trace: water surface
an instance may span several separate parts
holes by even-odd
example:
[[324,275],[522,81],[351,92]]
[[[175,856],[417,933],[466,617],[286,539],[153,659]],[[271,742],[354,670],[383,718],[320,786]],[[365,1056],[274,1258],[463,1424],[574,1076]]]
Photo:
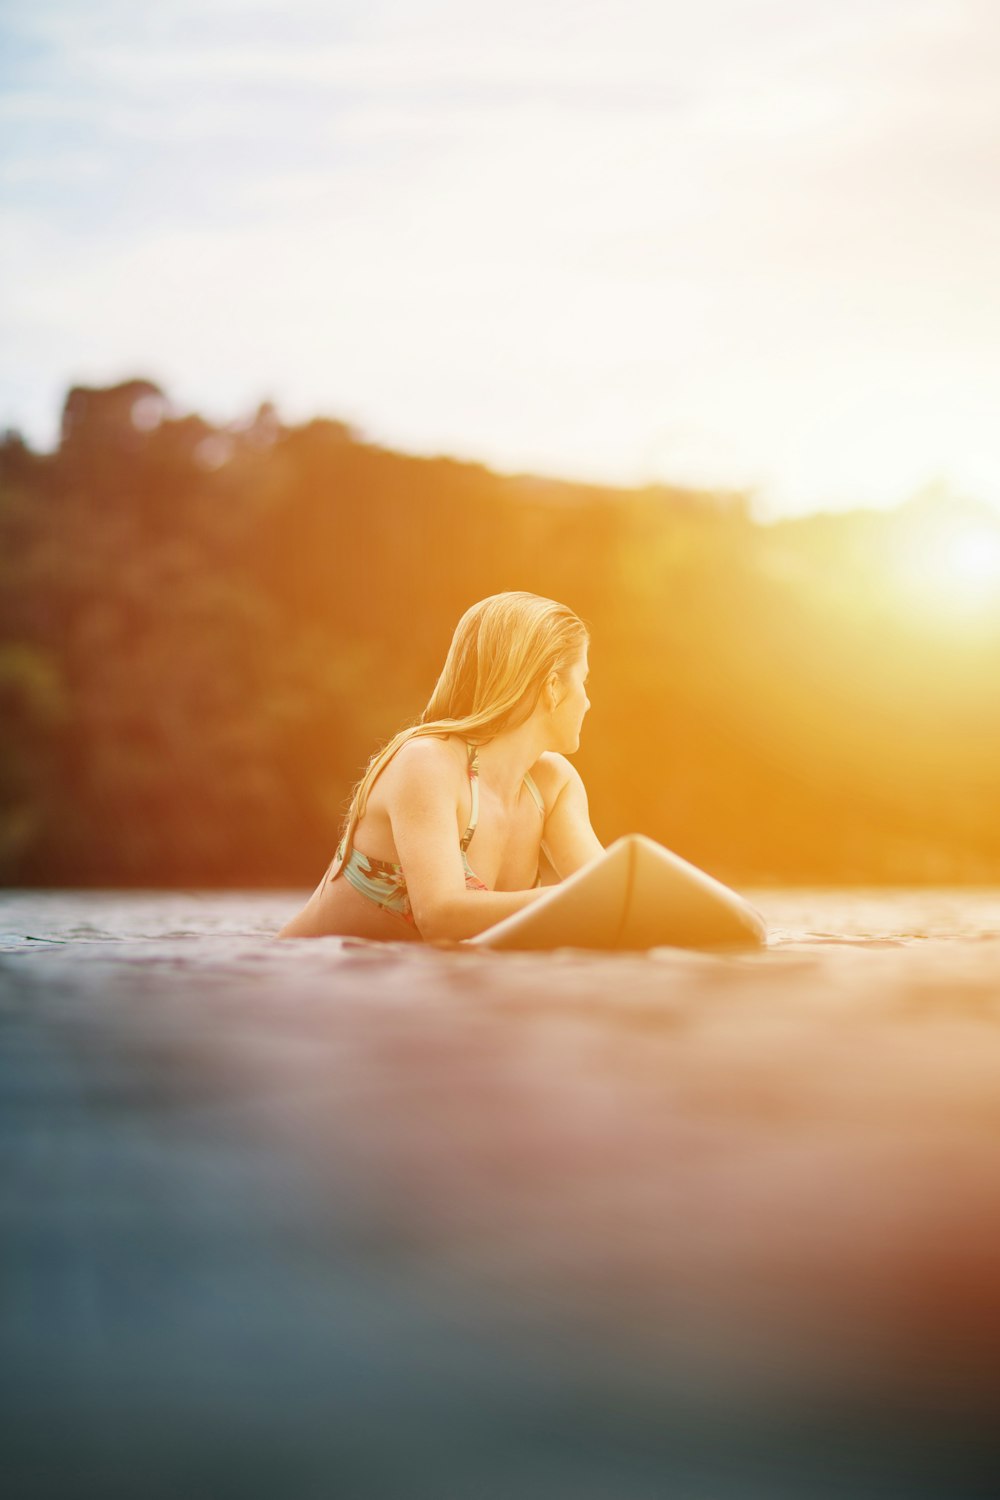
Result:
[[18,1494],[542,1498],[949,1496],[996,1494],[997,1359],[1000,1345],[1000,891],[751,891],[772,929],[767,951],[726,957],[664,949],[645,955],[519,955],[321,940],[278,945],[272,935],[298,904],[297,894],[9,892],[0,897],[0,1093],[4,1189],[0,1258],[8,1467]]

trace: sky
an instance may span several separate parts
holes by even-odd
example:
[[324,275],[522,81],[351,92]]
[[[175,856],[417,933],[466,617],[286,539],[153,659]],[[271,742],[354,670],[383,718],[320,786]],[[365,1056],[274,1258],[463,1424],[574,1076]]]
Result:
[[159,382],[179,409],[229,423],[272,399],[286,422],[333,416],[387,447],[480,460],[498,469],[625,485],[675,483],[747,490],[761,518],[862,505],[893,506],[931,484],[1000,507],[1000,9],[986,0],[626,0],[615,6],[576,0],[179,0],[149,8],[127,0],[0,0],[0,424],[51,448],[67,387],[144,376]]

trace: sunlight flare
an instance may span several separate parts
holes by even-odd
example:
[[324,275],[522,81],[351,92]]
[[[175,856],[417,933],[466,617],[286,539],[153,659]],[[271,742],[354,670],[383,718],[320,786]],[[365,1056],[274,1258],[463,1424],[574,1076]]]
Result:
[[1000,608],[1000,522],[980,513],[971,514],[963,508],[948,509],[943,507],[918,515],[907,514],[893,543],[890,570],[897,589],[912,600],[935,611],[966,615]]

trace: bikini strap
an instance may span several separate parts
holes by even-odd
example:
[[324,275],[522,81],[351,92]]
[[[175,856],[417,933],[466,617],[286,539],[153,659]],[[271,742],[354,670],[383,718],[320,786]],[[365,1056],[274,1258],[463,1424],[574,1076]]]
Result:
[[523,780],[536,804],[537,807],[544,821],[546,813],[544,801],[530,773],[526,773]]
[[470,784],[471,804],[470,819],[469,824],[461,840],[460,847],[464,854],[467,850],[477,827],[479,811],[478,760],[478,747],[470,742],[467,746],[468,752],[468,776]]

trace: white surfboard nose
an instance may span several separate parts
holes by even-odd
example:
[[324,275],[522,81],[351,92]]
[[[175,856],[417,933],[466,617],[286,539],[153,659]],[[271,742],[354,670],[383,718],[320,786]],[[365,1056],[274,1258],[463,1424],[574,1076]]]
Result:
[[642,834],[630,834],[618,842],[626,847],[630,858],[629,891],[617,947],[635,949],[662,945],[711,949],[759,947],[766,942],[766,925],[760,915],[742,897],[696,866]]
[[574,947],[604,950],[644,950],[659,946],[713,949],[743,949],[760,947],[767,939],[764,920],[746,901],[721,883],[641,833],[621,836],[598,858],[558,886],[550,888],[540,900],[471,940],[477,945],[513,949],[544,949]]

